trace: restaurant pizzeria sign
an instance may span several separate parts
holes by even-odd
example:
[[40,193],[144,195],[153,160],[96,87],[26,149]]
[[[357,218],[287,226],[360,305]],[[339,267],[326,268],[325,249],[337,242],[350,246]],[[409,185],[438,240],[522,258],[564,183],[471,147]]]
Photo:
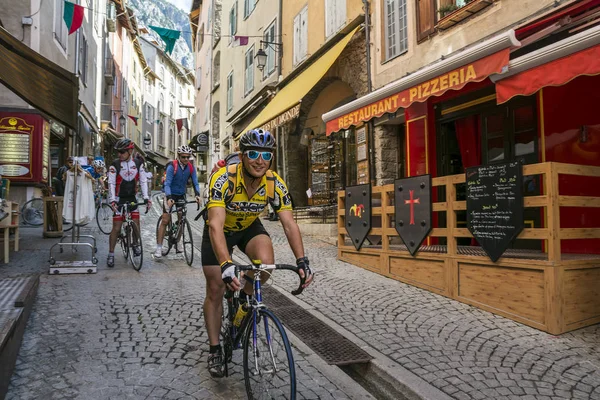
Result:
[[501,51],[448,72],[370,104],[331,120],[326,123],[326,130],[328,135],[332,133],[386,114],[395,112],[400,108],[408,108],[412,103],[425,101],[432,96],[439,96],[449,90],[460,90],[467,84],[471,82],[478,82],[483,80],[493,73],[500,73],[503,67],[508,64],[509,55],[508,51]]

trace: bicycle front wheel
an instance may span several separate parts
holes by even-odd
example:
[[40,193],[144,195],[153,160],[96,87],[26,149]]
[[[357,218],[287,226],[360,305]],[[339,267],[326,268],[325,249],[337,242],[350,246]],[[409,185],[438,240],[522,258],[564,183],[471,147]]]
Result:
[[44,217],[44,213],[43,209],[44,205],[42,198],[33,198],[25,203],[22,207],[21,211],[23,220],[26,224],[34,226],[39,226],[43,225]]
[[129,237],[128,241],[130,246],[130,257],[133,267],[136,271],[140,271],[142,267],[143,259],[143,246],[141,238],[139,229],[136,223],[131,223],[129,231]]
[[122,251],[125,259],[127,261],[129,257],[130,248],[129,237],[129,226],[126,226],[122,231],[121,236],[120,234],[119,239],[121,246]]
[[287,335],[281,323],[273,313],[266,309],[260,309],[254,314],[255,322],[250,321],[251,325],[247,328],[243,351],[243,365],[246,390],[249,399],[278,399],[282,398],[294,400],[296,396],[296,382],[295,369],[292,351]]
[[194,250],[192,232],[189,222],[185,219],[184,224],[182,238],[185,258],[188,265],[192,266],[193,259],[194,255]]
[[96,218],[97,224],[102,233],[106,234],[110,234],[112,230],[113,220],[113,211],[111,206],[106,203],[102,203],[100,207],[96,211]]

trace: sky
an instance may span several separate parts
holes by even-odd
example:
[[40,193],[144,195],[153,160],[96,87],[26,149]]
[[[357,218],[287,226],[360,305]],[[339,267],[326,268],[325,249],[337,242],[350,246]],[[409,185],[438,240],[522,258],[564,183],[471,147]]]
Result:
[[166,0],[170,3],[183,10],[187,13],[191,12],[190,11],[193,0]]

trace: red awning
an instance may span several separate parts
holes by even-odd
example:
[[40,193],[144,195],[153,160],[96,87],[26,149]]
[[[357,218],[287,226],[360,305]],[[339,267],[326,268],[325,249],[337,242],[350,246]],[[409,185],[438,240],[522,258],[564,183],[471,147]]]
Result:
[[548,86],[560,86],[565,84],[577,77],[583,75],[596,75],[600,74],[600,44],[587,49],[522,72],[510,77],[497,81],[496,86],[497,103],[500,104],[505,102],[518,95],[532,95],[542,88]]
[[412,103],[425,101],[432,96],[440,96],[449,90],[461,90],[469,83],[482,81],[492,74],[498,74],[508,65],[510,49],[506,48],[488,56],[454,69],[436,77],[424,81],[414,86],[372,103],[356,109],[326,122],[326,131],[327,135],[385,114],[395,112],[400,108],[408,108]]
[[536,21],[530,22],[526,25],[515,30],[515,34],[518,40],[521,40],[555,23],[564,17],[569,16],[574,17],[586,11],[587,10],[600,5],[600,0],[583,0],[556,12],[546,16]]

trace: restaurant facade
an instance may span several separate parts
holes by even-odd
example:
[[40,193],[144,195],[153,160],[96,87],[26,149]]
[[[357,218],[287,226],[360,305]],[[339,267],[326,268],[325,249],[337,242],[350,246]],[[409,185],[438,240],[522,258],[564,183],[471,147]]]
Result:
[[[347,210],[352,204],[344,190],[338,193],[338,258],[385,275],[505,316],[546,331],[560,333],[600,321],[600,305],[596,288],[600,282],[600,208],[600,116],[594,110],[599,98],[600,29],[596,24],[599,1],[579,1],[546,7],[541,2],[536,13],[520,20],[505,21],[505,27],[412,72],[323,115],[327,134],[340,134],[372,137],[372,143],[362,153],[373,153],[370,178],[371,228],[364,244],[358,248],[350,242]],[[503,257],[491,262],[468,227],[470,209],[466,171],[479,166],[495,165],[515,161],[522,163],[523,229],[508,245]],[[427,176],[431,178],[431,222],[419,251],[414,256],[398,233],[402,223],[395,200],[400,197],[402,182],[395,179]],[[503,5],[498,3],[481,8],[461,28],[466,32],[473,32],[479,18],[501,15]],[[434,37],[425,44],[424,50],[436,48]],[[437,21],[439,26],[445,26],[450,15]],[[390,70],[381,70],[379,76],[390,76]],[[455,19],[462,19],[460,9],[455,12]],[[446,30],[456,27],[436,30],[443,37]],[[414,49],[410,59],[418,58]]]

